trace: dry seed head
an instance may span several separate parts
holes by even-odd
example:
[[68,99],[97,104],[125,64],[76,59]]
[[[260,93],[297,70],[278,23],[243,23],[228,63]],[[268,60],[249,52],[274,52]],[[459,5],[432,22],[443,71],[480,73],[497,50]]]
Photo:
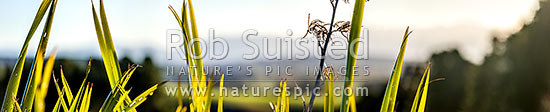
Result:
[[[320,48],[324,50],[323,46],[320,45],[325,43],[324,42],[328,36],[329,31],[330,23],[326,23],[318,19],[312,20],[314,21],[309,22],[308,28],[305,35],[301,38],[304,38],[309,34],[313,35],[317,40]],[[342,36],[344,36],[346,39],[347,41],[351,25],[350,21],[338,21],[334,23],[332,33],[336,32],[340,32]],[[309,14],[308,16],[308,21],[309,19]],[[329,41],[331,40],[330,38]]]

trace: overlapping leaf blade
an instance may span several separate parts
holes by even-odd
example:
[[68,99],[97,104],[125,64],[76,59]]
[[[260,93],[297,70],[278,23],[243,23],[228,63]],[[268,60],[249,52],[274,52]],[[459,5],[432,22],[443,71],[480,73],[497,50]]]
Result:
[[420,99],[420,102],[418,106],[418,112],[424,112],[425,110],[425,108],[427,100],[428,90],[430,82],[430,69],[429,67],[427,71],[426,80],[424,82],[424,86],[422,91],[422,95]]
[[[201,52],[200,47],[200,43],[196,41],[198,41],[198,37],[193,7],[191,1],[187,0],[187,2],[184,1],[182,7],[182,13],[181,18],[171,6],[168,7],[176,19],[180,27],[181,27],[183,36],[185,53],[187,60],[186,62],[188,66],[189,74],[189,85],[191,86],[192,90],[190,97],[191,102],[189,108],[191,112],[206,112],[210,111],[211,102],[212,98],[211,94],[213,86],[214,86],[212,78],[208,79],[206,78],[206,74],[202,68],[203,68],[202,58],[200,56]],[[184,107],[181,102],[182,98],[181,94],[178,94],[178,107],[176,111],[181,111]],[[224,101],[219,99],[218,102],[220,105],[220,101]],[[207,91],[203,94],[202,91]],[[178,81],[178,88],[180,84]],[[223,110],[217,109],[221,112]],[[187,3],[187,7],[185,3]]]
[[224,95],[223,92],[224,82],[224,78],[225,74],[223,72],[221,75],[219,87],[219,91],[218,102],[218,112],[223,112],[223,99]]
[[44,71],[41,77],[36,77],[38,78],[40,83],[37,92],[35,101],[36,101],[35,105],[36,111],[40,112],[44,112],[46,104],[45,103],[45,99],[47,95],[48,89],[50,82],[52,72],[55,61],[55,60],[56,55],[55,50],[50,54],[44,68]]
[[112,40],[110,32],[106,18],[103,2],[104,1],[100,0],[100,16],[102,17],[99,17],[101,20],[98,19],[98,16],[96,12],[95,13],[95,8],[92,1],[92,9],[94,21],[95,29],[96,27],[96,32],[100,49],[104,63],[109,81],[111,88],[111,89],[115,89],[117,82],[121,76],[120,67],[118,63],[118,59],[116,55],[116,53]]
[[52,77],[53,75],[55,81],[54,82],[58,95],[59,96],[55,106],[54,109],[55,107],[54,111],[58,111],[61,106],[62,108],[65,112],[69,112],[69,110],[67,106],[67,104],[64,97],[66,92],[65,90],[67,89],[63,89],[66,87],[60,88],[60,87],[58,83],[58,80],[54,77],[56,76],[52,74]]
[[153,95],[154,91],[157,90],[158,86],[164,84],[165,82],[161,83],[155,85],[148,89],[144,92],[142,93],[131,102],[124,110],[124,111],[128,111],[133,110],[138,106],[144,102],[147,98],[148,97],[152,95]]
[[[30,29],[27,35],[19,55],[16,63],[10,76],[7,87],[3,102],[2,109],[0,110],[5,111],[12,111],[14,106],[14,100],[11,98],[15,98],[17,94],[19,86],[23,68],[29,43],[42,20],[45,15],[47,10],[51,5],[53,1],[51,0],[43,0],[36,14]],[[49,34],[49,30],[45,30],[44,29],[43,34]],[[45,27],[51,27],[51,22],[50,24],[46,24]],[[52,13],[52,11],[49,12]]]
[[407,43],[408,37],[411,32],[409,32],[409,27],[407,27],[407,28],[404,35],[402,44],[401,45],[400,50],[391,75],[390,75],[384,96],[383,102],[382,103],[381,112],[393,112],[395,108],[395,103],[401,74],[405,51]]
[[423,88],[425,80],[429,80],[429,77],[426,77],[429,72],[431,64],[429,64],[429,65],[425,70],[422,76],[420,83],[418,85],[416,93],[414,98],[413,103],[411,107],[411,112],[417,112],[419,105],[419,99],[420,101],[422,94],[423,96]]
[[[354,76],[354,72],[349,72],[351,71],[355,71],[357,52],[358,54],[358,49],[362,23],[365,4],[366,0],[356,0],[355,2],[352,19],[351,23],[350,34],[348,41],[348,52],[346,64],[346,71],[344,86],[343,93],[346,93],[345,91],[348,90],[347,93],[353,93],[350,91],[353,89],[344,89],[347,88],[352,88],[353,86]],[[343,112],[349,110],[350,105],[349,98],[350,96],[343,95],[341,104],[340,108],[340,111]]]
[[34,62],[28,77],[29,77],[23,95],[22,99],[21,108],[24,111],[32,111],[32,109],[35,98],[36,91],[40,82],[39,78],[36,78],[42,76],[43,69],[44,65],[44,59],[47,46],[50,34],[52,24],[57,3],[57,0],[53,0],[51,4],[46,22],[44,26],[44,30],[41,36],[41,37],[38,48],[36,52]]
[[333,69],[332,67],[328,67],[324,69],[325,79],[324,86],[325,84],[324,92],[325,90],[324,103],[324,112],[333,112],[334,110],[334,91],[334,78]]

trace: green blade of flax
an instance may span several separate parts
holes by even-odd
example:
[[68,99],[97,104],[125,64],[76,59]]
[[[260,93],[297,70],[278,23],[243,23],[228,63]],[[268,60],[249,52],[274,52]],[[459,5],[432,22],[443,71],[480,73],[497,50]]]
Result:
[[125,87],[129,81],[130,77],[132,76],[134,72],[137,68],[142,67],[139,65],[134,65],[130,67],[129,70],[126,71],[123,76],[124,76],[122,82],[119,83],[121,83],[121,87],[124,88],[125,88]]
[[[200,85],[200,80],[199,76],[203,76],[196,71],[198,71],[197,69],[198,67],[196,63],[195,56],[191,54],[195,53],[194,49],[190,49],[193,47],[190,43],[192,39],[190,34],[189,25],[188,15],[187,11],[187,7],[183,1],[182,6],[182,13],[181,18],[182,23],[180,23],[180,26],[184,26],[182,28],[182,32],[184,35],[184,44],[186,52],[187,61],[189,72],[189,81],[193,89],[193,91],[195,91],[205,85]],[[201,102],[201,98],[197,96],[197,92],[192,92],[191,97],[192,102]],[[190,110],[196,110],[194,109],[200,110],[200,108],[197,108],[201,105],[198,103],[192,103],[191,107],[190,105]]]
[[89,96],[86,100],[84,111],[81,112],[88,112],[89,110],[90,103],[91,99],[92,95],[91,97],[93,88],[93,82],[90,87],[90,90],[88,92],[88,96]]
[[215,84],[213,82],[213,78],[214,74],[212,74],[207,82],[208,82],[207,86],[206,90],[207,88],[206,94],[203,96],[206,97],[205,100],[204,104],[205,103],[204,109],[206,112],[210,112],[211,103],[212,98],[211,93],[212,95],[212,90]]
[[325,80],[325,84],[324,82],[325,87],[324,90],[326,95],[324,97],[324,112],[333,112],[334,110],[334,91],[334,81],[333,68],[331,67],[327,67],[325,72],[324,74],[326,75]]
[[350,101],[349,108],[349,112],[357,112],[356,107],[356,102],[355,98],[356,100],[355,96],[352,95],[350,98],[349,103]]
[[17,103],[16,98],[12,98],[14,103],[14,105],[16,109],[17,112],[22,112],[21,108],[20,107],[19,103]]
[[285,81],[283,81],[283,83],[280,89],[281,89],[281,95],[280,93],[281,97],[280,95],[281,99],[281,102],[279,106],[277,107],[279,107],[279,111],[282,112],[284,112],[285,104],[286,106],[285,101],[286,101],[285,97],[286,93],[285,95],[286,92],[284,88],[285,88]]
[[184,39],[184,43],[185,47],[184,47],[186,51],[185,52],[190,71],[193,77],[197,77],[196,68],[190,68],[196,65],[196,63],[192,54],[194,53],[194,49],[190,49],[194,46],[188,43],[192,42],[192,36],[190,33],[189,22],[187,10],[187,5],[186,7],[185,2],[183,2],[182,7],[182,12],[181,19],[183,19],[179,21],[181,21],[180,26],[182,26],[182,31]]
[[103,0],[100,0],[100,12],[101,24],[103,31],[105,40],[105,44],[107,48],[107,53],[108,51],[111,55],[111,61],[110,59],[111,67],[113,68],[109,68],[107,69],[112,69],[113,73],[114,78],[115,76],[115,81],[119,81],[117,79],[121,77],[121,73],[120,66],[118,60],[118,59],[112,39],[110,31],[108,24],[106,15],[104,7]]
[[39,46],[35,55],[35,59],[25,88],[26,88],[22,99],[21,108],[22,110],[27,112],[32,110],[33,105],[35,98],[36,91],[38,87],[39,81],[37,77],[42,75],[44,64],[43,66],[45,52],[46,52],[47,45],[49,38],[50,33],[53,20],[56,7],[57,3],[57,0],[53,0],[50,7],[48,15],[41,38],[39,45]]
[[285,112],[289,112],[290,101],[288,95],[286,98],[285,104],[286,102],[285,110],[284,108]]
[[283,93],[282,98],[283,98],[282,101],[283,105],[282,103],[281,110],[283,112],[288,112],[289,100],[288,101],[287,91],[286,86],[287,88],[287,82],[285,78],[285,81],[283,83],[283,88],[282,88],[283,90],[282,95]]
[[47,94],[49,84],[51,77],[52,72],[55,60],[56,54],[54,49],[46,62],[44,69],[44,71],[42,77],[40,81],[39,87],[37,92],[35,102],[36,100],[35,107],[37,112],[44,112],[45,110],[45,98]]
[[192,104],[188,104],[190,105],[189,110],[190,108],[190,112],[196,112],[195,108],[194,107],[194,103],[190,103]]
[[53,109],[52,112],[59,112],[60,106],[60,102],[62,97],[58,97],[58,99],[55,104]]
[[[186,47],[184,47],[186,58],[187,59],[186,63],[189,67],[189,72],[190,74],[194,74],[194,69],[191,68],[194,62],[190,62],[192,61],[189,53],[190,52],[189,49],[188,38],[189,34],[187,30],[186,25],[184,26],[185,23],[182,21],[176,12],[171,5],[169,8],[180,26],[182,30],[184,45]],[[185,11],[185,6],[183,6],[182,11]],[[184,17],[184,15],[181,16]],[[187,13],[182,13],[185,14]]]
[[[198,78],[201,74],[198,73],[197,67],[197,63],[193,54],[195,53],[195,51],[193,48],[192,50],[193,46],[192,44],[189,44],[193,42],[192,34],[191,36],[190,32],[189,23],[188,16],[189,16],[187,12],[185,4],[184,4],[182,8],[182,23],[180,23],[180,26],[184,26],[182,27],[182,31],[184,42],[185,53],[187,60],[188,67],[190,75],[193,79],[191,80],[196,81],[200,79],[201,78]],[[198,84],[198,83],[199,82],[195,83]]]
[[[125,87],[129,81],[134,72],[137,68],[142,67],[139,65],[134,65],[130,67],[130,69],[125,72],[123,77],[122,77],[120,82],[119,83],[121,88],[125,88]],[[123,100],[120,101],[122,101],[124,105],[128,105],[131,101],[131,99],[128,94],[122,94]],[[121,106],[120,105],[119,109],[122,110],[125,108]],[[123,89],[120,90],[123,92],[125,92],[125,90]]]
[[159,85],[160,86],[162,85],[167,82],[162,82],[160,83],[155,85],[148,89],[144,92],[139,95],[134,99],[131,104],[127,106],[124,110],[126,112],[132,110],[133,110],[138,106],[144,102],[145,102],[145,101],[149,96],[153,95],[154,91],[156,91]]
[[282,95],[283,93],[282,98],[283,98],[282,100],[281,111],[284,112],[288,112],[287,107],[288,109],[289,104],[288,106],[288,98],[286,92],[287,92],[286,87],[286,78],[285,81],[283,83],[283,88],[282,88],[283,90]]
[[2,107],[1,111],[12,111],[13,109],[14,100],[11,98],[15,98],[18,92],[18,90],[20,82],[22,72],[26,58],[27,51],[29,43],[43,18],[48,8],[52,2],[50,1],[52,0],[43,0],[36,14],[30,29],[27,35],[19,55],[16,63],[10,76],[6,89]]
[[[281,112],[280,108],[281,106],[282,99],[282,95],[280,93],[279,95],[281,96],[278,96],[276,105],[275,110],[275,112]],[[284,81],[280,81],[279,87],[282,87],[283,84],[281,83]]]
[[[196,66],[196,70],[198,74],[199,79],[204,79],[203,77],[204,73],[203,68],[203,63],[201,55],[200,43],[198,42],[199,40],[198,33],[196,25],[196,20],[195,18],[193,6],[191,0],[187,0],[188,2],[189,14],[190,22],[189,22],[191,26],[193,38],[192,41],[190,41],[193,46],[194,53],[193,58],[195,62]],[[189,31],[188,29],[187,31]],[[204,86],[203,84],[202,86]]]
[[108,112],[113,111],[117,102],[114,101],[116,100],[121,96],[118,94],[122,94],[119,92],[124,92],[118,89],[122,89],[118,86],[115,86],[115,89],[112,89],[108,95],[104,102],[100,108],[99,112]]
[[85,106],[86,107],[85,103],[89,96],[88,97],[89,88],[90,90],[90,86],[89,83],[85,90],[83,95],[81,103],[78,108],[80,109],[77,111],[82,112],[87,112],[85,111],[84,110]]
[[218,112],[223,112],[223,94],[224,96],[222,89],[223,91],[224,83],[224,76],[225,76],[223,72],[221,75],[219,89],[218,104]]
[[207,88],[206,87],[202,78],[202,77],[204,73],[198,71],[202,71],[202,63],[201,61],[201,66],[199,66],[196,55],[197,51],[193,43],[195,39],[190,33],[191,32],[192,32],[189,27],[191,22],[188,18],[192,18],[191,17],[190,13],[187,13],[188,9],[188,8],[192,8],[192,5],[186,6],[184,1],[182,7],[182,17],[181,15],[182,20],[183,32],[185,38],[184,43],[186,48],[188,49],[189,53],[186,53],[186,54],[188,58],[187,60],[189,65],[190,77],[192,88],[194,88],[192,95],[192,102],[196,102],[197,103],[192,103],[193,105],[192,111],[194,109],[198,111],[203,111],[201,107],[202,107],[203,99],[198,93],[199,90]]
[[54,82],[58,95],[59,96],[57,102],[59,103],[55,105],[56,109],[60,104],[62,106],[65,112],[68,112],[67,104],[65,103],[64,94],[66,93],[64,88],[66,87],[60,89],[59,84],[58,85],[57,80],[55,80],[56,78],[55,79],[55,75],[52,74],[53,78],[54,78]]
[[[87,90],[89,87],[89,83],[85,86],[87,87],[83,87],[79,88],[79,93],[78,91],[76,98],[75,96],[74,100],[70,106],[69,111],[72,112],[76,112],[77,109],[82,102],[83,96],[86,88]],[[83,84],[82,86],[84,86]]]
[[429,65],[425,70],[422,76],[420,83],[418,85],[416,93],[413,101],[413,105],[411,107],[411,112],[417,112],[419,100],[421,96],[422,87],[426,79],[425,79],[431,64],[429,64]]
[[183,25],[181,20],[179,16],[172,6],[170,4],[168,7],[178,22],[180,27],[183,28]]
[[58,99],[55,104],[53,109],[52,112],[59,112],[61,99],[63,97],[58,97]]
[[400,50],[391,75],[390,76],[386,88],[382,105],[380,112],[393,112],[395,107],[395,103],[400,79],[401,73],[404,57],[406,47],[409,34],[410,34],[409,30],[408,26],[405,32]]
[[[357,54],[358,50],[358,46],[360,38],[361,29],[365,4],[365,0],[356,0],[355,2],[353,14],[351,23],[352,22],[350,30],[350,34],[348,42],[349,43],[348,48],[348,54],[346,64],[346,72],[343,92],[347,90],[352,90],[350,89],[344,89],[347,88],[353,88],[354,72],[348,72],[351,71],[355,71],[356,61]],[[347,109],[349,102],[349,96],[344,95],[341,102],[340,111],[343,112],[349,109]],[[348,91],[348,93],[352,93],[350,92]]]
[[79,112],[84,112],[84,108],[86,107],[85,103],[87,98],[88,100],[88,92],[90,89],[90,84],[89,82],[87,87],[86,85],[86,90],[84,90],[84,93],[82,97],[82,101],[81,101],[79,106],[78,109]]
[[[183,103],[183,96],[181,91],[176,91],[177,98],[178,104],[178,108],[177,106],[176,112],[183,112],[180,110],[182,110],[184,106]],[[181,81],[182,83],[181,79],[181,76],[178,76],[177,87],[179,90],[181,87]]]
[[[94,19],[94,23],[96,28],[96,32],[98,37],[98,42],[100,46],[100,49],[102,53],[102,57],[104,61],[104,66],[109,69],[106,69],[108,78],[109,78],[109,82],[113,90],[118,90],[114,93],[118,93],[118,91],[126,91],[123,89],[117,89],[116,87],[119,82],[121,78],[120,66],[118,60],[111,36],[106,17],[103,2],[104,1],[100,0],[100,11],[101,25],[95,10],[95,8],[92,0],[92,10]],[[118,100],[118,97],[124,97],[126,103],[130,103],[130,98],[127,96],[119,96],[122,94],[115,94],[111,97]],[[112,105],[105,105],[109,107],[104,109],[111,109],[114,104]]]
[[418,108],[418,112],[424,112],[425,110],[425,108],[427,100],[428,91],[430,80],[429,81],[430,77],[430,67],[428,67],[426,79],[424,83],[424,88],[423,86],[422,94]]
[[[70,103],[70,107],[69,111],[74,112],[77,106],[77,105],[81,103],[83,94],[84,94],[85,85],[91,69],[91,58],[88,62],[86,73],[86,74],[82,82],[77,94],[74,98],[72,102]],[[88,88],[89,86],[89,82],[88,85],[85,87]]]
[[[98,42],[104,63],[105,68],[113,68],[111,65],[110,61],[111,59],[110,53],[109,53],[105,44],[105,38],[103,34],[103,29],[102,31],[101,25],[99,21],[97,13],[95,11],[95,7],[92,0],[91,6],[92,4],[92,10],[95,28],[96,29],[96,33],[98,40]],[[114,74],[112,70],[113,69],[105,69],[107,73],[107,75],[111,89],[114,89],[114,85],[116,85],[116,81],[118,77],[114,77],[113,74]]]
[[[125,97],[120,97],[117,101],[116,105],[114,106],[117,107],[123,107],[124,100],[123,102],[124,98]],[[131,88],[127,91],[122,91],[123,96],[124,95],[128,95],[131,91],[132,88]],[[117,111],[119,111],[123,110],[120,108],[114,108],[119,110]]]
[[63,86],[63,90],[66,92],[63,94],[66,94],[69,105],[73,100],[73,95],[66,79],[63,72],[62,66],[60,66],[60,70],[61,78]]
[[[68,108],[66,108],[66,105],[64,101],[65,101],[63,97],[64,95],[64,90],[60,89],[57,83],[57,80],[55,80],[55,77],[54,77],[54,81],[58,96],[58,98],[54,106],[54,110],[53,108],[52,112],[59,112],[60,109],[62,105],[65,108],[63,108],[65,112],[69,111],[68,110]],[[52,73],[52,76],[54,76],[54,75]]]
[[[112,89],[105,100],[100,109],[100,112],[108,112],[116,110],[114,109],[123,110],[121,109],[116,107],[116,105],[121,97],[127,97],[127,98],[123,98],[125,99],[123,103],[127,104],[126,101],[126,99],[130,99],[129,98],[130,97],[124,96],[125,91],[124,88],[121,87],[120,83],[117,83],[114,89]],[[120,81],[115,81],[118,82],[123,82],[124,77],[128,77],[126,76],[131,74],[127,74],[121,78],[120,77]]]
[[[104,7],[103,0],[100,0],[100,14],[101,24],[100,26],[99,21],[93,5],[93,3],[92,2],[92,7],[94,18],[96,28],[96,32],[98,33],[98,40],[99,44],[104,48],[102,55],[106,68],[108,75],[111,86],[112,89],[117,91],[114,93],[119,93],[111,97],[115,100],[119,98],[120,97],[125,97],[124,100],[125,104],[129,103],[131,101],[129,97],[125,95],[120,94],[120,92],[124,92],[125,91],[122,86],[120,82],[122,78],[121,76],[122,76],[118,59],[114,45],[112,39],[108,24]],[[108,106],[107,110],[113,109],[115,108],[113,102],[112,102],[107,105]],[[117,85],[118,87],[123,89],[117,89]],[[102,35],[99,34],[100,33],[102,33]]]

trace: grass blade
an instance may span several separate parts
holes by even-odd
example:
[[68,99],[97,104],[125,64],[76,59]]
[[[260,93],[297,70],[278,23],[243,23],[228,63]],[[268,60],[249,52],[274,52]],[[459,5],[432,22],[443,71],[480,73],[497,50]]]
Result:
[[121,109],[113,107],[116,105],[115,99],[116,101],[120,97],[124,97],[124,104],[130,103],[130,99],[127,95],[119,94],[126,91],[121,86],[126,84],[122,84],[118,82],[123,81],[121,75],[122,76],[119,63],[110,32],[104,8],[103,0],[100,0],[100,18],[95,11],[95,7],[92,0],[91,6],[92,5],[93,18],[99,45],[102,56],[111,88],[112,90],[108,97],[105,101],[100,111],[111,111],[114,109]]
[[35,102],[36,111],[40,112],[44,112],[45,110],[45,98],[46,98],[50,80],[55,60],[56,54],[54,49],[48,59],[45,65],[43,74],[41,77],[39,83],[40,81],[39,87],[37,91],[38,91],[36,95],[36,100],[35,98],[36,104]]
[[90,84],[89,86],[89,82],[84,89],[84,87],[83,86],[85,85],[80,85],[82,86],[80,87],[76,97],[75,97],[70,106],[69,111],[71,112],[75,112],[77,108],[81,103],[83,98],[84,90],[89,88]]
[[283,103],[281,110],[285,110],[282,112],[289,112],[289,104],[290,106],[289,100],[289,96],[286,95],[288,95],[287,92],[287,83],[286,78],[283,84],[283,95],[284,93],[283,98],[284,105]]
[[427,100],[428,90],[430,82],[430,67],[429,65],[426,71],[427,71],[426,79],[424,83],[424,88],[423,86],[422,94],[418,108],[418,112],[423,112],[425,111],[425,107]]
[[18,104],[16,98],[13,98],[14,105],[17,111],[18,112],[22,112],[21,108],[20,107],[19,102]]
[[93,83],[92,83],[88,92],[88,95],[86,96],[88,96],[86,100],[85,101],[85,106],[83,110],[83,111],[80,112],[88,112],[89,111],[89,107],[91,99],[91,96],[93,88]]
[[[121,110],[120,106],[119,108],[116,107],[119,102],[121,97],[127,97],[123,94],[127,92],[122,88],[120,84],[117,84],[114,90],[113,88],[104,102],[100,109],[100,112],[108,112],[117,110]],[[121,77],[120,81],[115,81],[118,82],[123,82]],[[122,77],[128,77],[126,76],[130,74],[125,74],[127,75]],[[124,100],[125,102],[127,98],[124,98]],[[125,103],[124,101],[123,103]]]
[[107,112],[114,111],[117,101],[116,103],[114,100],[120,98],[118,97],[117,96],[122,93],[118,93],[123,91],[117,90],[121,87],[117,86],[115,86],[115,89],[111,90],[111,91],[104,102],[99,111],[100,112]]
[[[67,109],[67,104],[65,103],[64,94],[68,92],[65,92],[66,89],[64,89],[65,87],[60,89],[59,84],[58,85],[56,78],[55,79],[55,75],[52,74],[53,78],[54,78],[54,82],[58,95],[59,96],[55,107],[58,108],[60,104],[61,106],[64,110],[65,112],[69,112],[68,107]],[[55,110],[57,110],[56,108]]]
[[287,83],[286,79],[280,82],[280,88],[281,92],[279,97],[278,95],[277,104],[275,106],[275,110],[273,111],[278,112],[288,112],[289,110],[289,99],[287,95],[287,88],[286,90]]
[[[123,105],[124,101],[123,103],[124,97],[122,97],[118,98],[117,102],[118,101],[114,107],[125,107]],[[125,96],[129,94],[132,88],[131,88],[127,91],[121,91],[122,93],[120,94],[123,94]],[[121,110],[123,109],[118,109]]]
[[103,32],[104,33],[105,43],[107,50],[108,54],[110,51],[110,56],[111,60],[108,62],[110,62],[112,66],[108,69],[112,69],[113,71],[114,81],[119,81],[117,80],[120,76],[121,78],[121,72],[120,67],[114,45],[112,39],[106,16],[106,15],[104,7],[103,0],[100,0],[100,14]]
[[159,85],[162,85],[167,82],[163,82],[158,84],[157,84],[153,86],[141,94],[132,101],[132,103],[125,108],[124,111],[128,111],[133,110],[138,106],[144,102],[147,98],[148,97],[152,95],[153,95],[154,91],[157,90],[157,89]]
[[[184,112],[182,111],[184,107],[183,102],[183,95],[181,91],[176,91],[177,99],[178,103],[178,107],[176,108],[176,112]],[[177,88],[181,88],[181,76],[179,76],[178,79],[177,84]]]
[[56,7],[57,4],[57,0],[53,0],[51,4],[46,22],[44,26],[44,30],[41,36],[41,40],[40,41],[39,46],[35,55],[35,59],[25,88],[26,88],[22,98],[21,109],[24,111],[31,111],[32,109],[35,97],[36,91],[38,87],[39,81],[37,77],[42,76],[43,68],[44,57],[46,50],[47,45],[49,38],[50,33],[53,20]]
[[[189,59],[192,59],[189,54],[190,53],[188,41],[189,39],[189,35],[187,26],[180,18],[177,13],[173,8],[172,6],[169,6],[169,8],[174,16],[175,18],[178,22],[182,30],[183,37],[184,39],[184,43],[185,47],[184,48],[187,61],[186,61],[189,66],[194,65],[194,62],[191,60]],[[185,4],[182,9],[183,14],[182,17],[186,18],[185,11]],[[191,73],[195,74],[194,69],[189,69],[189,73]]]
[[130,78],[133,74],[136,69],[143,66],[138,65],[133,65],[128,69],[130,70],[127,70],[124,74],[125,77],[122,77],[123,81],[122,79],[121,86],[123,88],[125,88],[127,83],[128,83]]
[[87,96],[89,95],[88,93],[90,88],[91,88],[90,84],[89,83],[85,90],[83,96],[82,100],[81,105],[78,106],[80,106],[78,111],[82,112],[86,112],[85,110],[86,106],[86,102],[88,101],[85,101],[89,99],[87,98],[92,96]]
[[55,104],[54,109],[53,108],[52,112],[59,112],[60,107],[61,103],[60,105],[61,99],[63,97],[58,97],[58,99]]
[[[275,106],[277,106],[275,108],[275,112],[281,112],[280,108],[282,103],[282,95],[278,97],[277,102]],[[279,87],[282,87],[283,86],[282,82],[284,81],[280,81],[280,83]]]
[[222,89],[223,91],[224,83],[224,76],[225,76],[223,72],[221,75],[219,89],[218,104],[218,112],[223,112],[223,97],[224,95]]
[[333,68],[331,67],[326,67],[324,71],[325,79],[324,86],[325,84],[324,93],[326,94],[324,97],[324,112],[333,112],[334,110],[334,91],[334,79]]
[[2,109],[0,110],[5,111],[12,111],[13,109],[14,100],[10,100],[16,97],[18,90],[22,73],[22,72],[26,58],[27,48],[28,50],[28,45],[44,16],[51,3],[52,3],[51,0],[43,0],[39,8],[29,31],[27,35],[21,50],[14,68],[10,76],[7,87],[3,102]]
[[[83,82],[83,84],[81,85],[77,94],[73,100],[70,106],[69,110],[70,112],[74,112],[78,106],[80,103],[81,105],[81,103],[83,96],[85,88],[84,89],[84,84],[86,80],[86,78]],[[89,82],[86,86],[86,88],[89,88]]]
[[215,84],[214,85],[213,78],[214,74],[211,74],[211,75],[208,81],[207,80],[206,93],[204,96],[201,97],[204,97],[204,104],[203,109],[205,112],[209,112],[211,107],[212,98],[211,93],[212,95],[212,90]]
[[63,72],[62,66],[60,66],[61,69],[60,70],[61,78],[63,86],[63,91],[65,91],[64,95],[65,94],[66,94],[68,103],[69,103],[70,105],[73,100],[73,95],[66,79]]
[[349,106],[349,108],[348,112],[357,112],[356,107],[356,105],[355,96],[351,96],[349,102],[351,103],[347,106]]
[[111,88],[111,89],[115,89],[117,82],[121,76],[120,67],[117,56],[116,55],[116,51],[115,51],[107,21],[106,19],[105,12],[102,0],[100,0],[100,18],[101,20],[98,19],[98,15],[96,14],[94,5],[92,0],[92,9],[95,27],[99,45],[102,56]]
[[[93,15],[94,23],[98,40],[99,45],[101,54],[102,54],[102,60],[103,58],[105,68],[112,68],[111,64],[108,61],[112,58],[108,58],[110,57],[110,53],[107,52],[107,49],[105,43],[103,32],[101,25],[99,22],[97,15],[95,11],[95,7],[92,0],[92,2],[91,3]],[[112,69],[105,69],[107,73],[108,78],[111,89],[114,89],[114,86],[112,85],[116,85],[116,82],[112,74]]]
[[420,100],[422,88],[425,81],[426,80],[427,80],[430,78],[426,79],[426,75],[428,72],[430,68],[431,64],[431,62],[428,67],[426,69],[422,76],[420,83],[418,85],[416,93],[413,101],[413,105],[411,107],[411,112],[417,112],[419,100]]
[[[201,55],[200,42],[197,41],[199,41],[198,32],[196,25],[196,23],[193,6],[191,0],[186,0],[188,1],[188,5],[190,22],[189,22],[191,26],[193,38],[192,41],[190,41],[193,45],[193,49],[194,53],[193,57],[192,57],[195,62],[196,66],[196,72],[198,73],[198,77],[199,79],[203,79],[202,77],[204,74],[203,67],[203,63]],[[189,31],[188,29],[185,31]]]
[[[357,53],[358,51],[358,46],[360,38],[361,29],[365,4],[365,0],[356,0],[355,2],[353,14],[351,23],[350,34],[348,41],[349,45],[348,46],[348,54],[346,64],[346,71],[355,71]],[[343,93],[347,90],[351,90],[347,92],[348,93],[353,93],[350,91],[353,89],[345,89],[348,88],[352,88],[353,86],[354,76],[354,72],[346,72],[344,86]],[[344,112],[349,107],[349,96],[344,95],[342,98],[340,109],[341,112]]]
[[400,79],[402,68],[404,57],[406,47],[407,43],[408,37],[411,32],[409,32],[409,27],[407,27],[407,28],[404,35],[402,44],[396,61],[391,76],[390,74],[390,79],[388,80],[388,84],[387,84],[381,109],[380,111],[383,112],[393,112],[395,107],[395,103]]

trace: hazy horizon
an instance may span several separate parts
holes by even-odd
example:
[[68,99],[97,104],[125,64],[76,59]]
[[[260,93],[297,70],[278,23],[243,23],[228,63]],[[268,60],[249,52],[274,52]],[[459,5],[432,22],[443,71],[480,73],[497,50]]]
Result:
[[[537,0],[531,0],[527,2],[523,0],[488,0],[484,1],[468,0],[459,1],[441,0],[425,0],[417,1],[397,0],[371,1],[366,4],[364,22],[363,27],[369,29],[370,53],[371,58],[390,59],[394,58],[404,30],[409,25],[414,31],[411,37],[406,57],[412,61],[425,61],[432,53],[457,48],[466,59],[477,64],[481,63],[485,55],[491,51],[490,43],[493,36],[500,37],[505,37],[519,30],[523,24],[532,20],[534,11],[539,8]],[[250,1],[244,0],[232,1],[194,1],[197,21],[201,23],[198,27],[200,37],[205,39],[208,35],[208,31],[211,27],[216,30],[216,37],[221,37],[229,40],[240,39],[242,32],[248,29],[255,29],[259,32],[257,37],[286,37],[299,38],[305,33],[307,22],[307,14],[311,13],[311,19],[319,19],[328,22],[330,17],[330,3],[326,1],[315,2],[311,1]],[[167,7],[171,5],[178,9],[182,1],[171,0],[153,1],[142,1],[105,1],[108,16],[114,41],[117,49],[121,55],[127,55],[132,58],[139,59],[150,53],[157,59],[163,59],[166,47],[166,30],[179,28]],[[74,58],[99,57],[99,51],[91,16],[90,1],[60,1],[56,14],[52,31],[49,48],[57,48],[60,56]],[[25,36],[40,2],[36,1],[0,0],[0,15],[10,16],[10,18],[0,18],[0,30],[4,34],[0,40],[0,51],[4,52],[0,57],[17,57]],[[352,12],[351,8],[353,3],[347,4],[341,3],[338,8],[336,20],[349,20]],[[287,36],[285,32],[289,29],[293,31],[293,36]],[[37,40],[32,40],[30,46],[36,46]],[[28,52],[35,52],[35,47],[30,47]]]

